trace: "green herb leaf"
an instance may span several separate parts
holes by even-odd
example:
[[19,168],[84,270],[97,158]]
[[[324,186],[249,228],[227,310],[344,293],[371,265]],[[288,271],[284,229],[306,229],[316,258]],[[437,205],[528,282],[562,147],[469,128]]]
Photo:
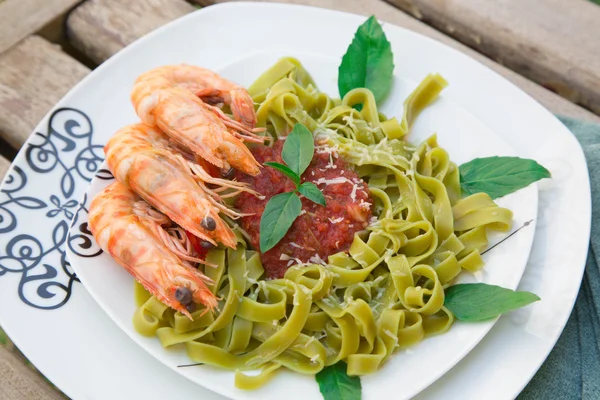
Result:
[[314,154],[314,139],[312,133],[303,125],[299,123],[296,123],[291,133],[287,136],[282,152],[282,157],[285,162],[290,168],[294,172],[299,176],[301,176],[311,162]]
[[360,26],[356,32],[353,40],[342,59],[338,72],[338,89],[342,98],[351,90],[357,88],[367,88],[373,92],[376,102],[380,103],[390,90],[393,82],[393,56],[390,43],[387,39],[381,26],[373,15],[367,21]]
[[2,329],[1,327],[0,330],[0,345],[8,345],[6,344],[10,342],[9,341],[8,337]]
[[285,165],[275,162],[265,162],[264,164],[281,172],[288,177],[294,182],[297,187],[300,183],[300,177],[293,171],[290,168]]
[[288,192],[276,195],[271,198],[267,204],[261,218],[260,227],[260,249],[263,253],[274,247],[285,235],[295,220],[300,214],[302,207],[301,199],[294,192]]
[[533,160],[514,157],[501,157],[496,156],[485,158],[477,158],[464,164],[459,167],[461,186],[463,192],[468,195],[480,192],[485,192],[493,199],[504,196],[525,187],[534,182],[544,178],[550,178],[551,174],[548,170]]
[[342,361],[340,361],[335,364],[325,368],[316,374],[316,379],[319,385],[320,392],[322,393],[324,400],[361,400],[361,384],[359,376],[348,376],[346,372],[348,366]]
[[523,307],[541,299],[533,293],[522,291],[515,291],[497,286],[478,283],[476,284],[457,284],[446,289],[444,305],[461,321],[472,322],[480,321],[492,318],[504,313]]
[[315,184],[311,182],[305,182],[298,187],[298,191],[308,199],[320,205],[325,206],[326,202],[325,198],[323,194]]

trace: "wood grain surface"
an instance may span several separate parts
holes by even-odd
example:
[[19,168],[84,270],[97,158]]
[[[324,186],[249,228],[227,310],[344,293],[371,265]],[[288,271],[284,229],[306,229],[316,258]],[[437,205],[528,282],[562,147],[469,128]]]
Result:
[[[57,18],[80,0],[0,0],[0,135],[16,148],[20,147],[36,124],[65,93],[89,72],[87,68],[44,39],[37,36],[26,36],[37,31],[50,20]],[[183,0],[88,0],[76,8],[67,19],[68,40],[86,56],[99,64],[128,44],[152,30],[195,9],[192,5]],[[488,66],[520,87],[555,113],[598,122],[600,118],[499,64],[381,0],[287,0],[291,3],[310,5],[367,15],[374,14],[380,19],[412,30],[445,43],[465,53]],[[21,357],[0,346],[0,400],[46,400],[65,399],[61,394],[24,363]],[[402,1],[410,5],[425,3],[442,4],[442,0],[395,0],[398,4]],[[0,156],[0,176],[4,175],[9,162]],[[189,0],[202,5],[210,5],[214,0]],[[476,0],[452,0],[452,2],[474,3]],[[514,0],[512,4],[520,1],[533,4],[533,0]],[[549,4],[555,4],[561,0],[545,0]],[[584,0],[562,0],[569,4]],[[531,63],[530,68],[538,68],[538,63]],[[510,0],[498,0],[504,4]],[[540,12],[544,15],[543,6]]]
[[0,157],[0,182],[2,181],[10,165],[10,161],[9,161],[5,158],[1,156]]
[[63,400],[67,398],[46,381],[35,371],[26,366],[22,358],[15,354],[0,346],[0,400]]
[[538,83],[555,91],[570,100],[583,105],[600,114],[600,6],[589,1],[575,0],[386,0],[418,18]]
[[29,35],[36,32],[48,23],[65,13],[71,8],[77,4],[80,0],[5,0],[0,2],[0,54],[14,45]]
[[[59,47],[37,36],[29,36],[16,44],[0,55],[0,136],[11,146],[16,149],[20,148],[39,121],[55,104],[63,96],[78,82],[89,73],[89,69],[62,52]],[[66,398],[36,371],[25,365],[23,358],[17,353],[0,346],[0,400],[53,400]],[[0,179],[3,179],[10,164],[5,158],[0,156]],[[3,10],[4,2],[0,7],[0,20]],[[0,35],[0,46],[3,39]],[[0,32],[4,28],[0,24]]]
[[32,130],[57,101],[62,97],[77,83],[89,73],[89,69],[74,59],[62,52],[59,47],[38,36],[30,36],[0,55],[0,134],[7,143],[17,149],[25,142]]
[[67,36],[75,47],[97,63],[101,63],[119,50],[145,34],[168,22],[195,10],[195,7],[183,0],[153,0],[133,1],[111,0],[88,0],[72,12],[67,21]]
[[[103,61],[132,41],[152,29],[194,9],[182,0],[151,0],[144,6],[129,7],[119,6],[119,0],[89,0],[74,11],[67,20],[67,27],[70,38],[75,46],[99,62]],[[600,122],[599,117],[583,109],[473,50],[381,0],[287,0],[288,3],[309,5],[345,11],[365,15],[374,14],[380,19],[431,37],[457,49],[483,63],[508,79],[555,113],[585,120]],[[205,6],[222,1],[204,0],[194,0],[197,4]],[[122,31],[128,26],[132,26],[135,33]],[[167,11],[167,8],[177,8],[177,12]]]

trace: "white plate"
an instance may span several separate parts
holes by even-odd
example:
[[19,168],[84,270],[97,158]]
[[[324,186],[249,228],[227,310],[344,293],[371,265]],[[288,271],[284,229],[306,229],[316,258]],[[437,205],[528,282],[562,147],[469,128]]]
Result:
[[[89,248],[81,254],[78,243],[95,243],[93,236],[87,234],[87,207],[92,199],[114,180],[108,178],[106,165],[100,168],[99,178],[93,180],[85,196],[85,202],[70,233],[74,238],[67,254],[73,268],[90,294],[108,314],[133,340],[166,365],[195,382],[223,395],[238,399],[278,398],[285,389],[291,393],[287,398],[319,398],[318,386],[314,377],[288,372],[280,373],[267,385],[256,391],[242,391],[234,389],[232,372],[206,366],[190,368],[178,368],[177,366],[191,363],[182,345],[168,350],[162,348],[157,338],[143,337],[134,330],[131,320],[136,308],[133,293],[133,278],[106,253],[89,258]],[[456,323],[448,333],[425,340],[417,345],[390,358],[377,373],[361,378],[363,397],[367,399],[379,398],[390,392],[398,393],[397,398],[410,398],[432,383],[464,357],[483,337],[495,322],[471,324]],[[494,155],[515,155],[514,150],[473,117],[446,99],[442,97],[420,115],[411,132],[411,139],[417,143],[423,140],[433,132],[437,132],[440,145],[447,149],[453,159],[460,163],[479,157]],[[486,267],[475,275],[464,275],[460,281],[478,281],[515,289],[525,268],[533,239],[535,226],[532,224],[484,256]],[[265,52],[259,55],[245,58],[238,52],[239,61],[217,71],[226,77],[247,86],[282,55],[277,52]],[[531,186],[498,200],[500,204],[514,211],[513,223],[516,228],[537,217],[537,187]],[[306,55],[300,59],[313,76],[317,85],[330,93],[334,93],[335,87],[327,87],[338,66],[339,58],[316,58]],[[387,110],[401,110],[403,100],[416,85],[396,77],[396,91],[386,103]],[[110,106],[117,110],[127,109],[126,101],[114,101]],[[491,245],[507,235],[490,235]]]
[[[2,189],[0,246],[3,250],[0,262],[0,323],[35,365],[72,398],[153,398],[194,396],[217,397],[169,370],[137,347],[111,322],[74,280],[64,256],[68,211],[75,211],[68,201],[79,198],[100,162],[100,146],[115,129],[136,118],[126,101],[132,78],[148,68],[168,62],[189,62],[216,68],[248,56],[245,51],[226,51],[249,37],[261,45],[260,53],[291,54],[301,58],[339,59],[362,17],[330,11],[286,5],[234,3],[206,8],[171,24],[146,37],[100,67],[60,102],[59,108],[35,130],[44,136],[34,136],[16,161]],[[384,26],[400,62],[396,63],[396,75],[415,83],[431,70],[441,72],[452,84],[443,97],[463,109],[515,148],[520,156],[534,158],[552,170],[554,179],[540,185],[540,206],[533,250],[520,288],[537,292],[544,301],[501,319],[488,336],[469,356],[421,395],[428,397],[446,396],[477,399],[483,391],[504,399],[516,396],[544,360],[559,335],[573,305],[582,274],[589,236],[590,212],[589,183],[584,159],[579,145],[565,127],[532,99],[491,71],[450,48],[405,30],[388,25]],[[317,82],[328,92],[335,79],[335,71],[328,82]],[[235,76],[244,83],[255,76]],[[249,35],[234,35],[231,26]],[[47,141],[42,152],[34,145]],[[61,163],[52,162],[59,154]],[[80,122],[74,129],[71,121]]]

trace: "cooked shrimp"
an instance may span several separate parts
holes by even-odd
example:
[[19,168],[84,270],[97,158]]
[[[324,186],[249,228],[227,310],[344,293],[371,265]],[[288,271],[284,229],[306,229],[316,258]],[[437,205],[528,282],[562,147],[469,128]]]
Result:
[[[219,216],[219,211],[235,219],[242,215],[224,205],[221,198],[234,195],[244,191],[253,192],[243,183],[211,177],[201,166],[183,157],[170,147],[168,137],[156,129],[144,124],[135,124],[121,129],[111,138],[105,147],[106,158],[108,166],[118,181],[126,185],[150,204],[166,215],[177,224],[201,239],[214,244],[220,242],[229,247],[236,248],[236,236],[229,226]],[[223,191],[230,188],[230,193],[220,195]],[[213,189],[209,189],[206,184],[217,186]]]
[[182,64],[180,65],[172,65],[159,67],[145,73],[138,78],[137,82],[152,80],[156,78],[163,78],[167,80],[172,87],[181,87],[192,92],[206,103],[211,105],[223,103],[230,107],[236,121],[241,123],[250,129],[254,128],[256,124],[256,117],[253,100],[245,88],[225,79],[218,74],[207,69],[196,66]]
[[138,81],[134,87],[132,94],[132,101],[139,117],[148,125],[157,126],[166,133],[175,141],[192,151],[214,165],[225,171],[232,167],[252,175],[259,174],[260,166],[243,142],[231,134],[219,116],[212,112],[209,106],[205,104],[191,92],[183,88],[173,87],[166,79],[160,78]]
[[160,223],[168,222],[168,219],[151,209],[152,208],[123,184],[116,182],[106,188],[93,199],[89,211],[89,227],[100,247],[109,254],[151,293],[162,302],[192,319],[190,312],[194,303],[203,304],[208,312],[217,306],[215,295],[207,288],[206,283],[213,283],[202,272],[190,266],[175,254],[180,251],[164,237],[166,233]]

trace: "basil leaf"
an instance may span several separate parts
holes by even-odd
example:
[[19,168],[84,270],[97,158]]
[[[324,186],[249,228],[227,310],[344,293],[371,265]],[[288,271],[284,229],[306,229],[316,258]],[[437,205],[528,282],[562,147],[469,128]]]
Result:
[[308,199],[320,205],[325,206],[326,202],[325,198],[323,194],[315,184],[311,182],[305,182],[298,187],[298,191]]
[[300,214],[302,207],[301,199],[294,192],[286,192],[274,196],[270,199],[265,208],[260,223],[260,249],[263,253],[274,247],[285,235],[294,221]]
[[459,284],[449,287],[445,292],[445,300],[444,304],[459,320],[469,322],[481,321],[495,317],[499,315],[525,306],[541,299],[533,293],[522,291],[515,291],[497,286],[480,283],[476,284]]
[[532,183],[541,179],[551,177],[550,172],[545,168],[533,160],[514,157],[501,157],[496,156],[485,158],[477,158],[464,164],[459,167],[461,186],[462,192],[468,195],[480,192],[485,192],[493,199],[507,195],[527,186]]
[[393,56],[390,43],[387,39],[382,28],[373,15],[359,27],[341,62],[338,72],[338,89],[342,98],[351,90],[357,88],[366,88],[372,91],[377,104],[387,95],[391,88],[393,80]]
[[303,125],[299,123],[296,123],[293,129],[286,139],[282,151],[282,157],[285,162],[290,168],[294,172],[299,176],[301,176],[311,162],[314,154],[314,139],[312,133]]
[[264,164],[281,172],[288,177],[294,182],[297,187],[300,183],[300,177],[293,171],[290,168],[285,165],[275,162],[265,162]]
[[319,385],[320,392],[322,393],[324,400],[361,400],[361,384],[359,376],[348,376],[346,372],[348,366],[342,361],[340,361],[335,364],[325,368],[316,374],[316,379]]

